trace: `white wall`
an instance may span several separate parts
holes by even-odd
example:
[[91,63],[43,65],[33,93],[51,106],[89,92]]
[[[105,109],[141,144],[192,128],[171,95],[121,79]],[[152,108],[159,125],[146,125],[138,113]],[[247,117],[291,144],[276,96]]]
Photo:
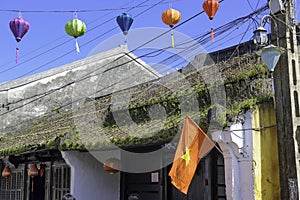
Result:
[[66,152],[62,152],[63,157],[68,165],[71,167],[71,192],[76,198],[76,200],[116,200],[120,199],[120,172],[113,175],[109,174],[103,170],[102,164],[98,161],[91,155],[87,152],[68,151]]
[[217,141],[223,152],[225,167],[226,196],[228,200],[243,199],[251,200],[254,199],[254,182],[252,170],[252,164],[253,156],[252,151],[253,147],[252,130],[252,117],[251,113],[246,113],[244,116],[244,122],[231,125],[228,130],[223,131],[221,134],[217,133],[213,133],[213,139]]

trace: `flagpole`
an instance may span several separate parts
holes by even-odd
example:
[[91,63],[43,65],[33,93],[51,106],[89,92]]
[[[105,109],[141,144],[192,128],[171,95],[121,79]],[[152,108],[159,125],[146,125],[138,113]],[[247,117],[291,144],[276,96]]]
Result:
[[215,148],[223,155],[223,153],[221,149],[219,149],[215,144]]
[[[197,127],[198,128],[202,130],[197,123],[193,120],[191,118],[189,115],[185,115],[190,119],[191,119],[191,120]],[[219,146],[216,146],[217,141],[216,143],[215,141],[214,145],[217,150],[223,155],[223,151],[219,148],[217,147]],[[204,136],[211,140],[206,134]]]

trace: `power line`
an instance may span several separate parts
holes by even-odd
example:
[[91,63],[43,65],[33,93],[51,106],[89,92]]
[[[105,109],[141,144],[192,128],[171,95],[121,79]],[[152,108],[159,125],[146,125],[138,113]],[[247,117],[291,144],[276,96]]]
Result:
[[[56,91],[61,90],[61,89],[66,87],[74,83],[75,83],[75,81],[71,81],[73,82],[68,83],[61,87],[47,92],[43,94],[39,94],[39,95],[43,95],[39,97],[30,101],[29,101],[22,105],[6,112],[1,114],[0,116],[4,115],[11,112],[21,108],[21,107],[25,107],[23,106],[28,105]],[[91,73],[87,73],[87,74],[80,79],[81,80],[76,80],[76,82],[79,82],[84,80],[88,78],[90,78],[91,77],[86,75],[91,75]],[[126,64],[134,61],[139,58],[144,57],[142,56],[139,57],[134,59],[129,61],[130,62],[123,63],[118,66],[122,66]],[[114,62],[124,56],[121,56],[116,59],[115,59],[111,62],[109,64]],[[33,98],[34,97],[30,97],[32,98],[24,99],[22,101],[26,100],[26,101]],[[98,69],[92,72],[93,73],[99,70]],[[110,85],[108,88],[113,86],[114,85]],[[67,104],[63,106],[64,108]],[[105,70],[104,72],[101,73],[105,73]],[[95,74],[92,75],[95,76]],[[54,108],[53,112],[55,110]],[[99,92],[101,91],[96,91]],[[94,60],[93,62],[95,62]],[[105,89],[107,89],[106,87]],[[73,103],[72,101],[71,103]]]
[[[215,29],[215,37],[217,37],[228,31],[236,26],[236,29],[231,32],[230,34],[237,29],[250,20],[252,17],[257,15],[263,12],[267,9],[267,6],[265,6],[244,17],[239,18],[230,22]],[[193,39],[196,40],[198,45],[203,45],[208,43],[210,40],[210,32],[208,32],[204,34]],[[164,64],[174,63],[177,60],[175,55],[172,56],[164,60],[163,63]],[[181,52],[179,53],[182,53],[186,51],[187,53],[189,52],[191,47],[189,49],[185,49]],[[188,41],[185,43],[183,42],[182,44],[187,44],[191,42],[192,41]],[[183,64],[184,62],[183,60],[182,62],[178,64]],[[241,34],[244,34],[244,36],[246,32],[245,32]],[[178,44],[176,48],[178,48],[179,45]],[[192,44],[195,46],[196,46],[196,44]],[[175,59],[175,60],[173,59],[174,57]]]
[[[240,20],[244,21],[245,17],[243,17],[241,18],[237,19]],[[112,62],[112,63],[116,61],[121,58],[123,57],[121,56],[122,57],[118,58]],[[265,9],[261,9],[257,12],[260,12]],[[253,13],[248,16],[250,17],[254,14]],[[234,24],[237,22],[234,22],[238,20],[234,20],[233,22]],[[229,24],[231,23],[229,23],[224,26],[225,27],[229,26],[227,25]],[[202,35],[201,37],[203,37]],[[117,67],[119,67],[118,65]],[[88,73],[87,75],[89,75]],[[219,29],[219,28],[218,27],[218,29]],[[203,41],[202,40],[202,42],[203,42]],[[121,66],[122,66],[122,65],[121,64]],[[97,70],[96,69],[96,71],[97,71]],[[92,71],[92,73],[93,73],[93,72]]]
[[[18,78],[16,79],[21,78],[34,72],[58,60],[64,57],[69,54],[74,52],[74,50],[72,50],[46,63],[45,64],[33,69],[26,73],[21,75],[22,76],[16,77]],[[91,40],[81,45],[83,47],[91,43],[105,35],[109,33],[118,28],[118,26],[115,26],[115,27],[94,38]],[[150,10],[161,3],[162,2],[166,1],[165,0],[161,0],[161,1],[146,9],[134,16],[136,17],[136,18]],[[105,22],[112,21],[110,20],[109,20]],[[114,17],[113,19],[115,19]]]
[[[146,5],[141,5],[125,7],[107,8],[97,9],[79,10],[26,10],[8,9],[0,9],[0,12],[15,12],[20,13],[18,12],[25,13],[74,13],[74,12],[78,13],[97,12],[116,11],[121,10],[125,10],[138,8],[149,7],[157,4],[148,4]],[[170,0],[172,1],[164,2],[160,3],[160,5],[174,3],[174,2],[183,1],[181,0]]]
[[[7,69],[0,71],[0,75],[1,74],[16,68],[33,60],[39,57],[48,53],[53,50],[57,49],[58,47],[62,46],[67,43],[74,40],[71,38],[64,42],[57,45],[49,49],[24,61],[20,63],[19,64]],[[87,33],[92,31],[102,26],[115,19],[115,17],[113,17],[92,28],[87,30]],[[115,29],[115,28],[99,36],[100,37],[101,37]],[[147,2],[151,0],[146,0],[137,5],[141,5]],[[71,51],[63,56],[63,57],[67,55],[72,52],[73,52],[73,50]],[[127,12],[133,10],[133,8],[128,10],[127,11]],[[19,78],[25,75],[23,74],[22,76],[18,77]],[[0,68],[4,66],[6,65],[2,65]],[[94,21],[96,21],[100,18],[96,18],[98,19]],[[62,58],[61,56],[58,58]],[[134,0],[135,1],[130,1],[132,2],[136,1]],[[26,75],[29,73],[24,74]],[[57,60],[56,58],[55,60]]]
[[[27,102],[27,103],[15,108],[4,113],[0,114],[0,116],[2,116],[6,114],[21,108],[40,99],[41,98],[48,95],[48,94],[45,93],[43,97],[39,97],[38,99],[35,99],[31,101]],[[140,48],[145,45],[155,40],[169,32],[171,30],[167,31],[154,38],[147,42],[135,49],[128,53],[127,54],[131,53],[139,48]],[[198,16],[202,14],[205,11],[201,11],[201,12],[191,17],[178,25],[174,27],[174,29],[188,22]],[[121,56],[111,62],[106,65],[108,65],[115,62],[125,56]],[[63,87],[58,88],[55,90],[54,91],[60,90],[60,88],[64,88],[66,86],[61,86]],[[95,72],[99,70],[100,69],[98,69],[93,72],[86,74],[89,75]],[[81,81],[87,78],[87,75],[80,80],[79,81]],[[75,83],[73,81],[72,82],[65,84],[67,85]],[[62,57],[71,52],[67,52],[67,53],[59,57]],[[220,3],[224,1],[225,0],[221,0]],[[125,63],[120,66],[126,64],[128,63]],[[103,73],[107,72],[108,71],[104,71]],[[52,62],[56,60],[56,59],[52,61]],[[52,90],[50,94],[53,92]],[[133,60],[129,61],[132,62]],[[136,60],[135,58],[134,60]],[[114,68],[116,68],[115,66]],[[78,80],[76,81],[78,82]]]
[[[69,39],[64,42],[53,47],[31,58],[26,60],[27,61],[22,62],[15,66],[2,71],[0,71],[0,74],[4,73],[13,69],[34,59],[59,47],[73,40],[74,39]],[[64,35],[60,37],[37,48],[21,57],[22,58],[32,54],[40,50],[46,46],[48,46],[52,44],[61,39],[63,39],[67,36],[65,35]],[[110,12],[105,14],[106,15],[100,15],[102,16],[98,17],[91,22],[85,23],[88,25],[93,24],[91,23],[97,22],[104,17],[105,17],[115,12],[113,11]],[[0,65],[0,69],[11,63],[15,63],[15,60],[14,60],[2,65]],[[137,0],[133,0],[127,3],[123,5],[125,6],[128,5],[136,1]],[[107,23],[106,21],[96,26],[97,28]],[[150,0],[146,0],[136,6],[138,6]],[[87,32],[89,32],[95,28],[91,28],[93,29],[88,29]],[[134,9],[128,9],[127,12]],[[108,19],[111,20],[113,20],[113,18]]]

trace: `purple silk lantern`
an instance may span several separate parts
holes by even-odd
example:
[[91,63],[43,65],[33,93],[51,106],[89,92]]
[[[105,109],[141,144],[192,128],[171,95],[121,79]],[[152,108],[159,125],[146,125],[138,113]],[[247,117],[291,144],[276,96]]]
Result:
[[[28,32],[29,28],[29,22],[25,20],[20,17],[18,18],[16,18],[10,21],[9,25],[11,30],[14,35],[17,42],[20,42],[23,36]],[[16,64],[18,61],[18,53],[19,49],[17,46],[16,51]]]

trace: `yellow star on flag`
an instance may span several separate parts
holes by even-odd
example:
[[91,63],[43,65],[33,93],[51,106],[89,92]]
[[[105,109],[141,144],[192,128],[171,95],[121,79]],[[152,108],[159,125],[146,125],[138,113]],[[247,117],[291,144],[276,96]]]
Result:
[[191,158],[190,155],[190,148],[189,150],[186,146],[186,151],[184,155],[183,155],[180,157],[186,161],[186,165],[187,167]]
[[171,176],[171,181],[174,186],[183,193],[186,194],[188,193],[189,186],[195,173],[197,167],[201,158],[202,158],[216,145],[195,122],[188,116],[187,116],[184,123],[181,134],[176,151],[172,167],[169,173],[170,178]]

